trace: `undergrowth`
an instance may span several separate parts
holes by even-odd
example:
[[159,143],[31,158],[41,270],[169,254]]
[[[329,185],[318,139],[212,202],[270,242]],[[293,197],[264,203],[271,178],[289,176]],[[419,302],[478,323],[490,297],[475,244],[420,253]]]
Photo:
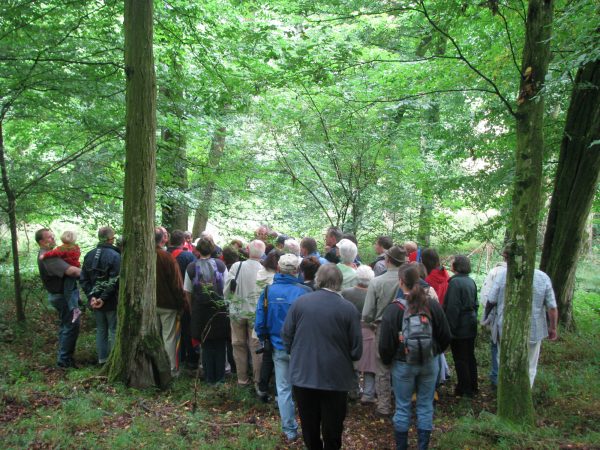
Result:
[[[0,324],[6,332],[1,336],[0,353],[0,437],[2,448],[198,448],[202,449],[229,448],[260,449],[303,448],[301,440],[289,446],[282,437],[276,403],[260,403],[251,389],[238,386],[232,376],[223,385],[209,386],[200,381],[194,410],[194,374],[184,374],[175,380],[168,391],[130,389],[120,384],[108,384],[95,365],[94,329],[92,316],[86,311],[78,344],[77,356],[82,368],[64,371],[54,368],[57,325],[54,311],[40,298],[32,298],[28,305],[26,325],[21,327],[14,322],[12,305],[0,301]],[[452,396],[452,382],[440,389],[431,447],[445,449],[511,449],[600,448],[600,382],[600,351],[597,340],[600,335],[600,284],[595,262],[584,262],[579,270],[574,304],[576,331],[568,333],[561,332],[559,342],[544,342],[533,394],[537,426],[529,428],[501,421],[495,414],[496,397],[487,380],[490,364],[488,336],[482,331],[476,343],[481,393],[474,401],[458,400]],[[351,403],[345,425],[344,448],[394,448],[393,431],[389,421],[375,417],[372,408]],[[415,444],[415,432],[410,430],[411,445]]]

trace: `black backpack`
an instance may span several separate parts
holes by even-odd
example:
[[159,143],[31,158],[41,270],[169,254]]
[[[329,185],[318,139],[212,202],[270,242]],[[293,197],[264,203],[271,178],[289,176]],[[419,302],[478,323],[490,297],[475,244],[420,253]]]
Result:
[[433,346],[433,329],[430,316],[424,312],[420,312],[408,314],[408,305],[405,299],[400,299],[394,301],[400,309],[404,311],[402,323],[402,327],[398,334],[399,341],[404,347],[405,358],[407,363],[413,365],[422,365],[428,363],[434,357]]

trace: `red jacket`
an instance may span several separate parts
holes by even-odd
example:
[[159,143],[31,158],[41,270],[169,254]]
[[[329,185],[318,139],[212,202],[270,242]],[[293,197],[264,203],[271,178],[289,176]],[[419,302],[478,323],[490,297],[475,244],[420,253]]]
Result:
[[433,287],[438,297],[440,305],[443,305],[446,292],[448,288],[449,276],[447,271],[442,267],[432,270],[425,279],[426,282],[432,287]]
[[64,260],[69,265],[77,267],[81,267],[79,259],[80,259],[81,253],[80,248],[76,245],[62,245],[53,250],[47,252],[43,254],[43,259],[55,257],[58,257]]

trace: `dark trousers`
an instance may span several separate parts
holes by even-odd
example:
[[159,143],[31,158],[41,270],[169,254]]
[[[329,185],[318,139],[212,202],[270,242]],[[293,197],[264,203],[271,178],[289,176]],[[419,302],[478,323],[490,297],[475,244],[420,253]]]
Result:
[[224,381],[225,370],[226,348],[226,339],[206,340],[202,345],[202,362],[205,381],[209,383],[215,383]]
[[477,372],[477,364],[474,351],[475,343],[475,338],[468,338],[464,339],[453,339],[451,342],[451,349],[454,360],[457,379],[458,383],[455,390],[456,395],[472,396],[478,391]]
[[271,346],[269,345],[263,349],[265,350],[262,355],[262,364],[260,374],[260,378],[258,384],[258,389],[265,393],[269,393],[269,384],[272,374],[274,370],[274,363],[272,357],[272,353]]
[[190,312],[184,309],[181,319],[180,362],[185,364],[188,369],[197,369],[199,358],[199,354],[192,345],[191,326],[191,317]]
[[[341,448],[342,442],[343,423],[346,415],[347,403],[347,391],[329,391],[293,386],[293,391],[300,417],[304,442],[309,450],[322,449],[328,450]],[[321,430],[323,439],[321,441]]]
[[230,370],[232,374],[235,374],[237,371],[235,360],[233,356],[232,338],[230,332],[227,338],[226,350],[227,356],[227,362],[228,362],[230,366]]

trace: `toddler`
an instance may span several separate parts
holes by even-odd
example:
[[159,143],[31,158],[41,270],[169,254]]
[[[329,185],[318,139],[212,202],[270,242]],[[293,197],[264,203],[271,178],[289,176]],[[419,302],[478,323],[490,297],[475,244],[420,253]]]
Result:
[[[71,266],[80,267],[80,258],[81,252],[79,246],[75,243],[77,238],[76,233],[72,231],[65,231],[60,237],[63,244],[41,256],[40,259],[58,257],[62,259]],[[73,312],[73,324],[80,317],[81,313],[79,306],[79,292],[77,284],[77,278],[67,276],[64,279],[64,284],[63,289],[65,298],[67,299],[69,310]]]

